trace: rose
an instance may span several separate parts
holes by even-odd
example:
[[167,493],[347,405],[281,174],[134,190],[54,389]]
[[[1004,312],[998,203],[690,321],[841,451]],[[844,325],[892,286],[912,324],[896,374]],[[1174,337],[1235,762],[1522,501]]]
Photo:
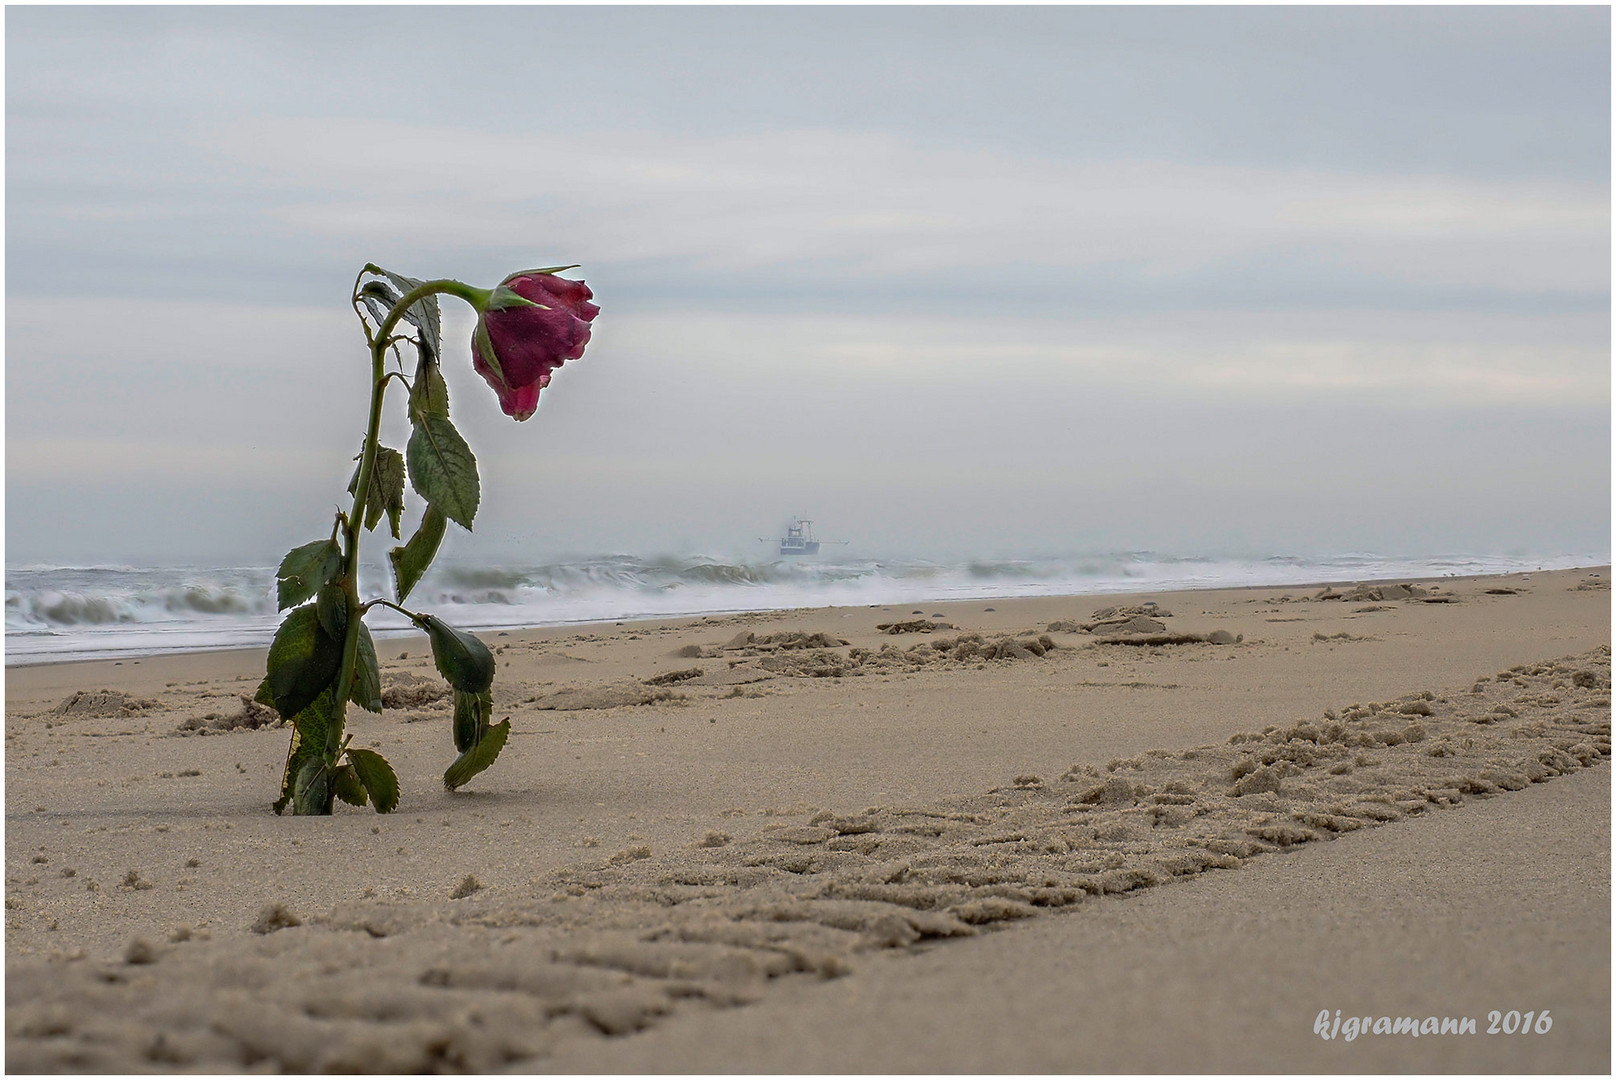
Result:
[[593,294],[585,283],[557,277],[555,269],[518,272],[504,280],[481,308],[472,340],[473,367],[497,393],[503,412],[522,422],[536,411],[540,391],[549,384],[553,371],[566,361],[580,358],[591,336],[590,324],[600,309],[590,302]]
[[[449,392],[440,370],[441,320],[439,294],[463,299],[477,312],[472,344],[474,368],[495,389],[504,412],[520,421],[531,417],[554,369],[584,353],[598,309],[586,284],[557,277],[563,266],[517,272],[490,290],[447,278],[418,280],[367,263],[356,278],[350,300],[368,345],[371,375],[368,425],[349,491],[354,496],[350,511],[336,510],[328,536],[292,548],[277,569],[277,609],[289,611],[275,634],[255,701],[270,706],[294,728],[275,811],[330,816],[338,800],[390,813],[399,805],[398,777],[381,753],[353,747],[345,729],[349,703],[379,714],[383,707],[378,656],[364,615],[378,605],[397,611],[428,634],[436,667],[455,693],[453,740],[458,755],[442,776],[446,789],[457,790],[491,767],[511,732],[509,719],[491,724],[495,660],[484,641],[433,616],[403,606],[439,551],[449,520],[471,530],[483,491],[475,456],[449,416]],[[387,516],[393,538],[400,539],[407,484],[427,504],[415,533],[389,552],[395,599],[360,596],[360,540]],[[379,443],[385,399],[396,375],[408,391],[411,433],[404,452]],[[419,360],[413,378],[386,369],[390,352],[402,365],[399,344],[414,343]]]

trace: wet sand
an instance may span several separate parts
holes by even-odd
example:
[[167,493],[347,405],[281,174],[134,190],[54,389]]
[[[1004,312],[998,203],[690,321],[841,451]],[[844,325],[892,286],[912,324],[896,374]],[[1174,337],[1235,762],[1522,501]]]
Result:
[[[7,676],[7,1051],[11,1069],[632,1071],[1609,1070],[1609,571],[1601,569],[1424,582],[1428,596],[1315,600],[1319,587],[830,609],[501,634],[495,711],[516,729],[499,763],[456,795],[437,780],[453,756],[444,701],[351,715],[356,744],[381,748],[400,774],[404,800],[393,815],[343,808],[329,820],[273,817],[287,730],[233,726],[262,674],[261,651],[9,669]],[[1475,1016],[1478,1035],[1321,1040],[1312,1024],[1324,1008],[1377,1017]],[[433,674],[423,641],[381,642],[384,680],[403,700]],[[1153,602],[1172,614],[1133,635],[1093,624],[1096,609]],[[1488,1010],[1551,1010],[1545,1034],[1485,1035]],[[877,624],[914,620],[955,627],[887,635]],[[1240,641],[1137,644],[1222,633]]]

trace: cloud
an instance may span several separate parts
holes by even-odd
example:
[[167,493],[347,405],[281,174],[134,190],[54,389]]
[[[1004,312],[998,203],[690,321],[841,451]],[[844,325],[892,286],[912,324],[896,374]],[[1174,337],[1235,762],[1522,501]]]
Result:
[[[1608,320],[1598,317],[1477,316],[1376,311],[1268,314],[1188,312],[1169,322],[1145,317],[1004,318],[990,313],[923,318],[710,312],[625,314],[601,326],[601,346],[624,361],[671,371],[685,383],[705,377],[729,386],[757,383],[830,385],[897,401],[923,383],[981,387],[999,383],[1060,395],[1100,388],[1207,402],[1383,397],[1450,408],[1492,404],[1581,405],[1610,398]],[[656,380],[654,369],[635,377]]]
[[296,194],[266,212],[297,233],[382,244],[407,235],[426,245],[509,248],[515,236],[602,262],[669,262],[703,273],[736,273],[831,264],[855,280],[1007,266],[1043,268],[1126,268],[1163,278],[1296,250],[1343,269],[1408,285],[1599,293],[1609,285],[1609,201],[1607,185],[1373,175],[1148,161],[1069,162],[989,150],[928,145],[886,133],[816,129],[723,136],[636,132],[518,135],[340,119],[263,118],[208,131],[205,141],[237,165]]
[[[491,395],[469,369],[470,312],[456,301],[444,302],[445,360],[458,411],[492,453],[522,457],[544,439],[548,452],[636,454],[703,465],[727,458],[734,443],[788,429],[807,439],[817,430],[846,431],[854,444],[915,414],[1012,431],[1031,417],[1058,424],[1060,411],[1100,394],[1199,403],[1207,409],[1307,402],[1446,409],[1489,406],[1582,407],[1610,400],[1609,316],[1370,311],[1182,312],[1171,318],[1074,313],[1012,318],[989,308],[938,315],[748,311],[717,307],[643,310],[602,297],[603,310],[587,357],[561,371],[535,424],[513,425],[499,417]],[[108,298],[88,306],[75,299],[17,297],[7,310],[8,478],[160,474],[254,483],[255,468],[310,477],[338,470],[357,441],[368,367],[352,314],[336,296],[324,308]],[[402,442],[402,420],[389,413],[388,437]]]

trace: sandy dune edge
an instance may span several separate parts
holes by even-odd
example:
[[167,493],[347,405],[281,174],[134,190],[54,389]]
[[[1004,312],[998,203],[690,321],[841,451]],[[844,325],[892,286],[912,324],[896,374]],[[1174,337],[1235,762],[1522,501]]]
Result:
[[[653,1026],[667,1018],[756,1001],[781,987],[841,975],[873,955],[983,934],[1045,913],[1186,879],[1265,854],[1414,817],[1595,765],[1609,753],[1609,653],[1606,647],[1555,662],[1524,665],[1457,688],[1418,691],[1305,721],[1234,731],[1234,740],[1027,773],[978,795],[878,801],[838,811],[775,813],[726,839],[710,828],[682,845],[607,843],[596,858],[554,860],[524,886],[469,890],[463,898],[426,900],[393,894],[339,900],[320,916],[301,902],[305,923],[265,933],[145,934],[116,956],[38,961],[8,955],[8,1052],[12,1069],[534,1068],[552,1054],[577,1063],[588,1042]],[[1034,686],[1063,671],[1071,692],[1094,692],[1090,670],[1073,671],[1074,657],[1053,653]],[[991,666],[903,673],[950,683],[997,671]],[[193,743],[146,738],[161,749],[264,741],[257,732]],[[1206,655],[1156,658],[1189,684]],[[1268,642],[1226,654],[1236,662],[1291,647]],[[399,838],[422,842],[443,827],[420,819]],[[640,723],[666,704],[616,709]],[[46,870],[7,853],[13,874]],[[37,823],[38,814],[8,806],[11,821]],[[132,901],[157,899],[137,884],[124,887]],[[840,704],[859,684],[849,677],[833,695]],[[1299,639],[1326,651],[1336,637]],[[1143,663],[1081,656],[1088,664]],[[229,858],[228,842],[204,855]]]

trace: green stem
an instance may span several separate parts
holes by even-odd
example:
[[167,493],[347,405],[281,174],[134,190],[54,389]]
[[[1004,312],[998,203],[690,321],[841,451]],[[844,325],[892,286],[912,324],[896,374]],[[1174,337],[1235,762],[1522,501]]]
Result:
[[491,295],[491,290],[480,289],[452,279],[438,279],[423,282],[404,294],[391,310],[376,332],[377,340],[385,341],[397,323],[413,303],[427,296],[440,293],[457,296],[480,311]]
[[396,379],[403,383],[407,393],[413,389],[410,379],[400,371],[388,372],[385,378],[389,380]]
[[374,598],[361,606],[361,612],[368,610],[371,606],[380,605],[391,608],[404,615],[412,621],[418,623],[423,617],[399,605],[381,598]]
[[347,621],[333,713],[326,732],[325,759],[333,766],[340,755],[347,699],[352,687],[362,613],[358,597],[358,564],[360,539],[371,478],[379,444],[379,428],[388,380],[385,371],[385,334],[372,347],[372,387],[368,425],[356,482],[352,508],[343,524],[344,554],[342,581],[347,612]]
[[348,616],[333,714],[326,733],[325,758],[333,766],[341,753],[347,699],[352,688],[360,627],[364,609],[358,598],[358,573],[360,538],[379,441],[379,431],[385,392],[390,379],[385,369],[385,357],[392,330],[415,302],[427,296],[440,293],[458,296],[479,309],[487,302],[489,292],[451,279],[440,279],[421,283],[404,294],[384,319],[371,341],[372,390],[368,423],[351,509],[343,526],[344,542],[343,586]]

